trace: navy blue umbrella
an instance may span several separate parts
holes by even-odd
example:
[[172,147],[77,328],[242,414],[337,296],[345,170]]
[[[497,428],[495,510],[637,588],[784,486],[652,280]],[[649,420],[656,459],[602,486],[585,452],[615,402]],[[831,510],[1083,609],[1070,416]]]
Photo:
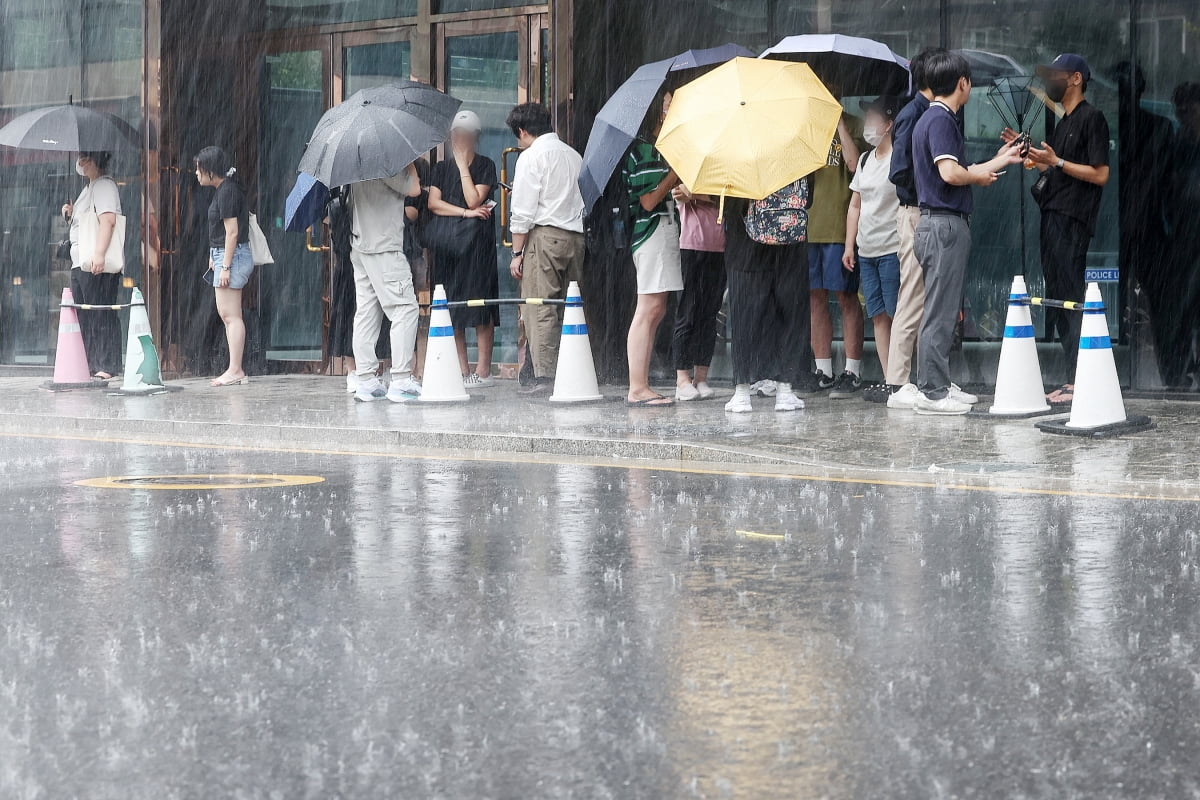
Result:
[[603,194],[605,187],[639,131],[650,106],[658,95],[670,72],[704,67],[723,63],[735,57],[755,57],[752,52],[738,45],[728,44],[714,48],[687,51],[671,58],[642,65],[615,92],[596,115],[584,154],[579,185],[586,207],[589,211]]
[[329,189],[314,177],[301,171],[285,202],[285,231],[294,232],[303,232],[322,218],[325,206],[329,198]]

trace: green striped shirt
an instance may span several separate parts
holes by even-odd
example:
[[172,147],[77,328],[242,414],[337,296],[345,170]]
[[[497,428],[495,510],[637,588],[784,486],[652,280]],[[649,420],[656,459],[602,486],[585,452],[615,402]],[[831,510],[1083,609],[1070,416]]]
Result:
[[630,195],[630,209],[632,220],[632,250],[635,251],[648,240],[658,227],[659,218],[670,213],[666,198],[650,211],[644,210],[639,199],[654,190],[671,170],[661,155],[650,143],[638,139],[631,147],[623,165],[622,174]]

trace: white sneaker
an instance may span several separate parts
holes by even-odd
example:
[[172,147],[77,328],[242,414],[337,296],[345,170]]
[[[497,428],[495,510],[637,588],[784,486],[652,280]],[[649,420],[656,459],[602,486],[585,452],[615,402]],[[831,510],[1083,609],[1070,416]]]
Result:
[[938,400],[932,400],[922,393],[920,393],[916,402],[915,410],[918,415],[963,415],[971,412],[971,406],[955,399],[950,395]]
[[393,383],[386,393],[387,400],[397,403],[411,402],[420,398],[421,392],[421,387],[420,383],[410,376],[399,381]]
[[493,377],[482,377],[475,373],[471,373],[463,379],[464,388],[483,388],[492,386],[494,383]]
[[775,412],[787,412],[805,409],[804,401],[791,391],[777,393],[775,399]]
[[774,380],[764,379],[751,384],[751,394],[763,397],[770,397],[775,396],[777,389],[777,384]]
[[961,403],[969,405],[975,405],[980,400],[977,396],[964,391],[956,384],[951,383],[949,392],[949,396]]
[[915,385],[911,383],[906,383],[898,390],[890,395],[887,401],[887,407],[892,409],[911,410],[915,408],[920,393]]
[[725,406],[726,413],[751,413],[753,409],[751,398],[749,395],[740,395],[735,393]]
[[351,372],[346,374],[346,389],[348,393],[353,394],[356,392],[358,385],[357,373]]
[[701,395],[697,387],[691,383],[677,386],[676,390],[675,399],[682,402],[693,401],[701,397]]
[[371,402],[382,399],[387,396],[388,391],[378,377],[372,376],[371,378],[358,381],[355,392],[355,400],[361,402]]
[[705,400],[710,399],[715,395],[715,391],[705,382],[700,382],[695,384],[695,388],[698,390],[700,399]]

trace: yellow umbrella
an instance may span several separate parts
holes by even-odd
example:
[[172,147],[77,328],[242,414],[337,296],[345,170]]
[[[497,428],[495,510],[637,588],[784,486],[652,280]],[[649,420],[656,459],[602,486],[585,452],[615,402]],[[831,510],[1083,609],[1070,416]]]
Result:
[[761,199],[826,165],[842,108],[806,63],[738,57],[681,87],[674,95],[656,146],[687,188],[693,193]]

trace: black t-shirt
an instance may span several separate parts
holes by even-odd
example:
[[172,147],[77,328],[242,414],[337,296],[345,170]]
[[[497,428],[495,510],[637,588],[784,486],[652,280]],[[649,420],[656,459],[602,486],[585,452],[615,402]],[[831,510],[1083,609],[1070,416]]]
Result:
[[[1084,100],[1055,127],[1050,143],[1059,157],[1069,162],[1095,167],[1109,165],[1110,136],[1108,124],[1102,112]],[[1049,181],[1040,201],[1041,211],[1054,211],[1083,222],[1093,234],[1099,209],[1103,187],[1068,176],[1061,169],[1047,170]]]
[[224,248],[226,239],[224,219],[236,218],[238,225],[238,243],[247,243],[249,239],[248,207],[244,191],[233,179],[226,179],[216,190],[208,210],[209,236],[209,245],[214,248]]
[[[456,161],[451,157],[434,165],[430,181],[431,186],[439,188],[443,201],[458,206],[466,206],[465,197],[462,186],[460,169]],[[493,194],[498,182],[495,163],[489,158],[476,154],[469,167],[469,173],[474,184],[487,186],[488,198]]]

